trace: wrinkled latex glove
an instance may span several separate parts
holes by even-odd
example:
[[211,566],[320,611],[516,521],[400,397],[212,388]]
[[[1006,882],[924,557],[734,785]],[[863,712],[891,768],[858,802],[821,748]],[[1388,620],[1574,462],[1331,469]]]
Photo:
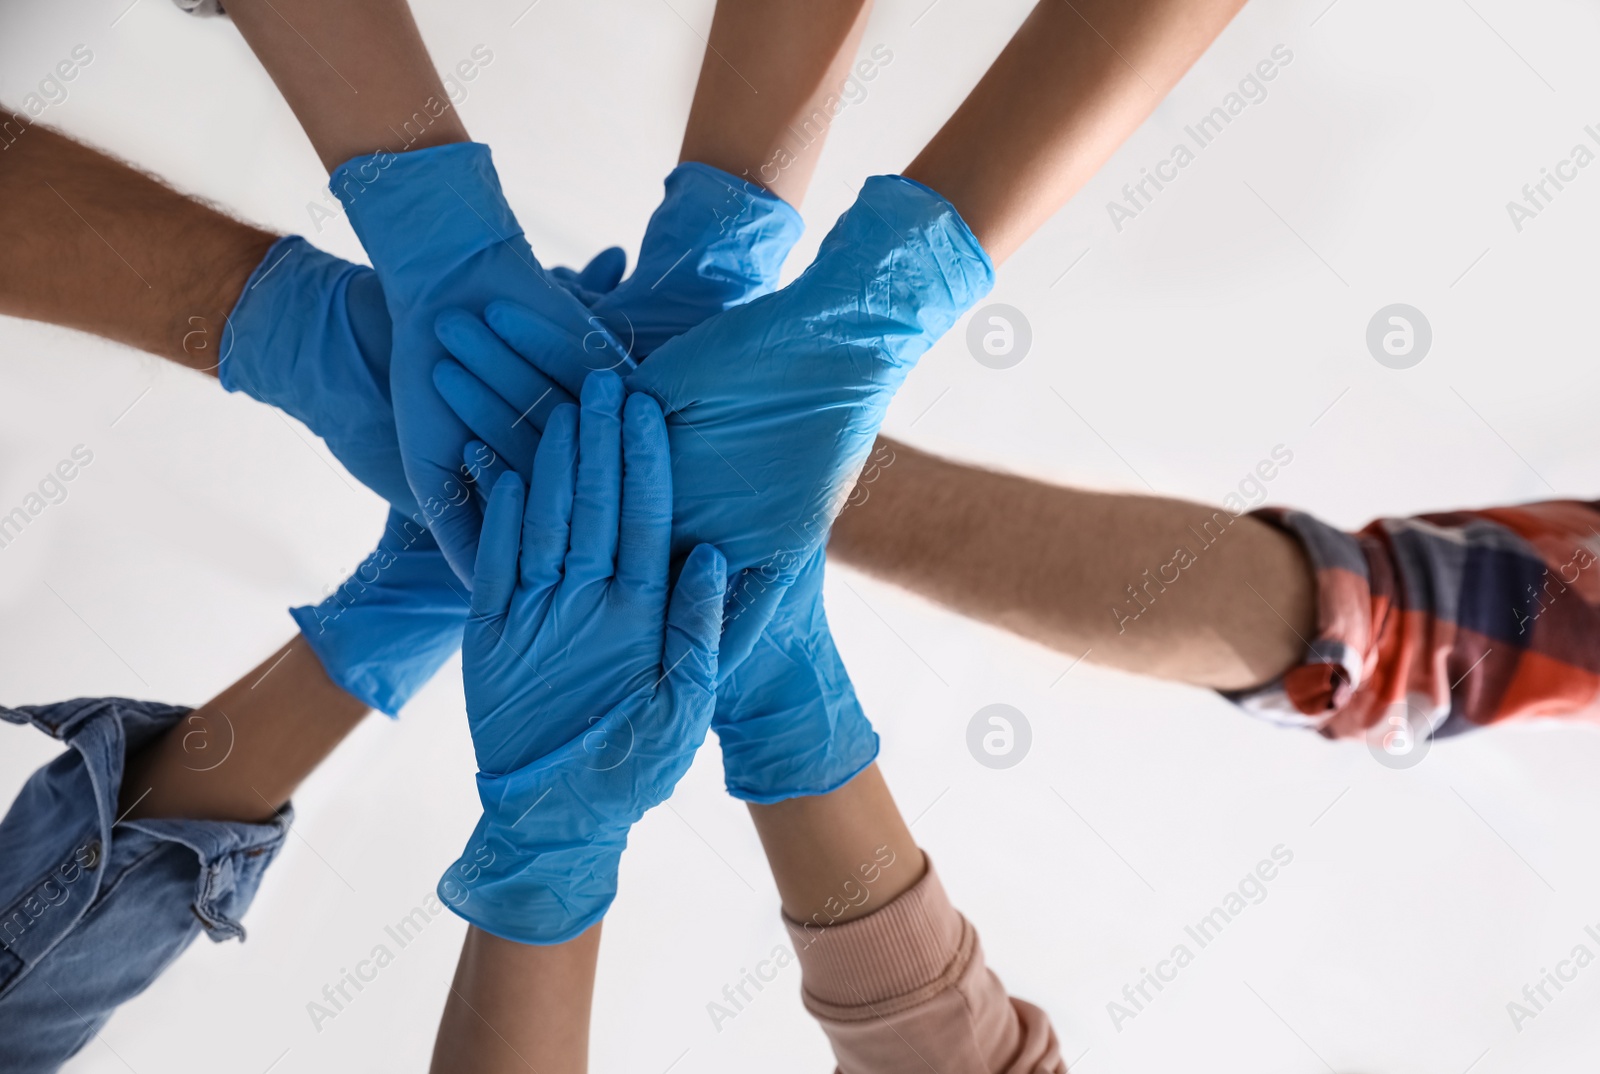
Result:
[[580,340],[579,347],[546,358],[574,390],[589,368],[612,368],[627,360],[602,323],[538,264],[504,197],[486,145],[457,143],[396,154],[384,153],[357,158],[337,167],[329,180],[377,271],[394,326],[390,381],[401,460],[423,516],[456,573],[469,583],[482,518],[459,466],[469,434],[434,388],[433,367],[445,353],[435,334],[435,318],[451,306],[478,312],[495,297],[514,297]]
[[350,695],[393,717],[459,647],[468,610],[468,593],[444,560],[429,531],[392,509],[377,548],[360,564],[350,578],[319,604],[292,608],[290,613],[331,679]]
[[[892,395],[916,360],[993,284],[993,265],[951,204],[930,189],[899,176],[872,177],[824,241],[814,262],[792,285],[720,314],[663,345],[628,378],[629,390],[652,394],[667,415],[674,467],[674,553],[680,556],[698,542],[715,542],[728,558],[731,585],[729,617],[720,657],[726,677],[749,655],[783,594],[821,547],[869,452]],[[536,367],[520,376],[543,377],[572,391],[570,367],[585,338],[532,309],[500,300],[489,304],[485,319],[496,335]],[[479,370],[445,364],[440,375],[474,378],[502,400],[526,396]],[[502,415],[483,414],[479,434],[498,449],[487,425],[505,432],[516,412],[502,401]],[[502,353],[494,351],[495,372],[508,368]]]
[[708,165],[692,162],[679,165],[666,177],[664,198],[650,219],[641,242],[639,259],[631,275],[611,290],[584,297],[585,304],[608,325],[613,335],[636,361],[646,357],[669,340],[716,314],[774,290],[785,259],[804,229],[800,215],[783,200],[756,185]]
[[[876,759],[880,743],[857,698],[828,628],[822,597],[825,551],[820,548],[782,599],[766,629],[746,660],[720,682],[712,727],[721,742],[726,788],[733,797],[764,804],[831,792],[846,783]],[[520,413],[528,404],[494,397],[476,381],[457,382],[455,373],[441,376],[440,387],[475,433],[490,423],[488,415]],[[490,460],[490,473],[529,473],[532,455],[522,456],[515,445],[501,453],[476,440],[469,448],[468,460]],[[475,341],[457,352],[470,354],[482,341]],[[487,488],[494,482],[485,477],[479,485]]]
[[484,812],[462,856],[440,881],[439,894],[456,912],[481,929],[518,942],[554,945],[574,938],[601,919],[615,896],[618,865],[632,824],[668,796],[704,739],[714,703],[725,566],[720,552],[703,545],[690,552],[669,600],[671,473],[665,424],[654,401],[638,395],[625,400],[621,381],[612,373],[591,375],[582,389],[582,411],[564,405],[550,415],[526,492],[516,474],[502,474],[489,496],[463,653],[468,716],[479,764],[478,789]]
[[[721,740],[726,787],[736,798],[765,803],[835,790],[876,759],[879,742],[856,697],[828,629],[822,601],[823,553],[817,550],[749,656],[720,686],[713,726]],[[667,178],[667,199],[654,215],[641,247],[641,265],[625,285],[600,296],[593,292],[609,272],[620,276],[622,266],[603,251],[580,275],[562,269],[578,293],[640,357],[711,316],[774,290],[784,259],[799,235],[798,218],[781,200],[732,176],[702,165],[684,165]],[[537,435],[528,416],[571,397],[536,372],[507,377],[501,342],[473,318],[441,318],[440,335],[464,366],[443,362],[435,376],[440,391],[467,425],[494,446],[472,445],[468,454],[529,474]],[[489,389],[485,379],[501,385],[505,397]]]
[[334,257],[295,235],[277,240],[253,272],[231,314],[219,346],[218,380],[228,391],[241,391],[298,419],[323,440],[349,472],[409,519],[418,512],[399,457],[389,386],[391,323],[381,286],[373,270]]
[[825,554],[819,547],[786,594],[748,657],[720,683],[713,725],[721,745],[726,789],[736,798],[763,804],[832,792],[848,782],[876,759],[880,742],[858,700],[827,623],[822,596]]
[[581,270],[574,270],[565,266],[554,266],[547,269],[548,277],[565,288],[586,306],[591,306],[599,297],[615,288],[624,276],[626,265],[626,253],[622,248],[613,246],[602,250]]

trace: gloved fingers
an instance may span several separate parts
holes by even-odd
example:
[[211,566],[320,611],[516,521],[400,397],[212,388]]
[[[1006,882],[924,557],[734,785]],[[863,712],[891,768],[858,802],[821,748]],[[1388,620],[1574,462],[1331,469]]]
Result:
[[623,483],[617,558],[616,577],[624,592],[646,600],[657,616],[666,602],[672,515],[671,463],[665,424],[658,405],[650,397],[637,394],[626,397],[622,432],[623,450]]
[[576,392],[568,393],[532,364],[530,360],[509,347],[480,319],[459,308],[442,311],[436,320],[435,331],[441,342],[458,361],[494,393],[525,423],[531,423],[536,432],[542,429],[548,412],[561,403],[574,401]]
[[601,372],[591,375],[583,385],[578,435],[578,466],[572,517],[571,547],[566,557],[565,576],[578,584],[609,579],[615,573],[622,472],[620,431],[624,396],[621,380],[613,373]]
[[518,550],[525,495],[521,479],[515,473],[505,473],[495,484],[490,494],[477,555],[471,606],[472,618],[496,624],[503,623],[508,613],[518,577]]
[[471,480],[476,500],[482,508],[486,505],[489,492],[503,473],[510,472],[510,468],[502,457],[481,440],[468,441],[463,453],[463,467]]
[[715,693],[718,674],[718,659],[726,584],[726,562],[720,551],[713,546],[702,544],[693,549],[685,563],[673,592],[667,616],[663,655],[665,677],[677,691]]
[[542,594],[560,583],[570,543],[575,483],[578,464],[578,407],[565,403],[552,413],[533,465],[532,479],[522,527],[521,585],[529,594]]
[[584,268],[577,276],[578,285],[597,294],[605,294],[615,289],[622,279],[626,269],[627,257],[625,251],[619,247],[613,246],[599,252]]
[[752,568],[742,571],[731,580],[727,603],[727,613],[719,656],[723,677],[730,676],[752,651],[771,621],[792,583],[791,578],[774,578],[769,568]]
[[579,273],[564,266],[555,266],[546,269],[547,279],[564,289],[586,307],[591,307],[601,297],[580,284]]
[[584,379],[591,371],[611,368],[624,376],[635,367],[602,319],[590,314],[584,328],[570,327],[532,309],[504,300],[495,300],[486,308],[486,323],[505,344],[574,396],[580,393]]
[[449,468],[421,460],[413,460],[413,469],[420,472],[422,481],[413,481],[414,488],[432,490],[431,494],[418,496],[422,514],[451,567],[464,582],[470,583],[475,567],[476,554],[482,522],[482,515],[458,462]]
[[485,322],[502,344],[555,382],[572,397],[581,392],[586,371],[567,362],[552,362],[553,356],[583,348],[583,338],[537,311],[509,301],[499,300],[490,303],[485,312]]
[[430,553],[438,551],[438,546],[431,533],[421,522],[419,517],[404,513],[391,505],[386,521],[383,535],[378,545],[378,549],[399,553]]
[[440,395],[462,421],[498,454],[511,461],[511,465],[521,473],[529,473],[540,436],[532,421],[518,413],[480,379],[453,360],[445,359],[434,367],[433,380]]

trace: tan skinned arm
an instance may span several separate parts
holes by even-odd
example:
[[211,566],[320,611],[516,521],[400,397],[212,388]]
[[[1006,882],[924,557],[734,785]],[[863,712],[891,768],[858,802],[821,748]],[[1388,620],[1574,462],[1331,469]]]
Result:
[[90,332],[214,374],[225,322],[249,276],[277,236],[235,220],[177,192],[124,163],[36,123],[24,128],[0,155],[0,233],[8,237],[0,264],[0,313],[52,323]]
[[298,636],[237,682],[178,722],[161,737],[130,759],[122,784],[120,805],[130,818],[170,817],[251,822],[266,821],[289,800],[293,792],[370,710],[332,682],[307,642]]
[[921,879],[926,870],[923,854],[914,841],[875,763],[842,787],[826,795],[796,798],[770,805],[748,805],[780,893],[784,913],[794,921],[821,926],[852,920],[887,904]]
[[821,154],[831,117],[827,104],[848,77],[871,9],[870,0],[732,0],[717,5],[679,159],[709,164],[763,186],[793,205],[800,204]]
[[[1076,658],[1134,672],[1220,689],[1240,689],[1271,680],[1298,661],[1313,630],[1315,584],[1298,544],[1278,529],[1247,515],[1163,497],[1082,491],[952,462],[880,437],[876,458],[894,460],[874,467],[872,483],[860,485],[833,527],[829,557]],[[1178,571],[1169,567],[1179,546],[1194,552],[1194,562]]]
[[336,4],[317,0],[231,0],[227,12],[296,115],[328,171],[357,156],[383,151],[397,152],[468,140],[468,136],[427,53],[406,0],[348,0]]
[[1004,261],[1093,175],[1164,98],[1245,3],[1240,0],[1041,0],[973,91],[903,174],[938,191],[951,201],[996,263]]
[[579,1074],[586,1069],[592,996],[602,925],[598,923],[576,939],[558,945],[542,946],[515,943],[469,927],[433,1052],[431,1074],[523,1074]]

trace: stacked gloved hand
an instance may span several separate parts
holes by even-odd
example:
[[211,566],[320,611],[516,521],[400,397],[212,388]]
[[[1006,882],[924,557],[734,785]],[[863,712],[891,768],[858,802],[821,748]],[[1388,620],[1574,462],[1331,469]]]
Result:
[[[727,555],[734,589],[721,657],[724,677],[716,719],[729,790],[739,797],[763,803],[833,790],[870,763],[878,747],[833,646],[821,607],[822,550],[829,528],[874,440],[892,393],[915,361],[993,282],[990,260],[946,200],[921,185],[898,177],[876,177],[826,238],[815,262],[790,287],[714,316],[646,356],[627,383],[661,400],[673,442],[675,551],[711,540]],[[486,327],[462,318],[441,326],[441,336],[459,362],[438,369],[440,390],[463,420],[509,463],[526,471],[526,452],[516,441],[513,418],[563,382],[563,367],[583,341],[527,307],[497,301],[487,308]],[[529,360],[529,368],[512,375],[504,357],[507,344]]]
[[498,936],[526,943],[559,943],[574,938],[601,918],[615,895],[618,864],[632,824],[669,795],[704,738],[714,704],[724,573],[722,555],[708,545],[693,549],[669,594],[671,472],[665,427],[657,404],[643,395],[627,398],[616,375],[599,371],[582,388],[582,411],[564,404],[552,414],[536,456],[526,496],[519,476],[502,474],[488,500],[463,654],[468,716],[479,766],[478,785],[483,814],[460,861],[439,883],[440,897],[473,924]]
[[[714,711],[730,793],[759,803],[834,790],[872,762],[878,747],[826,628],[821,592],[826,532],[871,444],[891,394],[917,357],[990,285],[992,267],[950,206],[927,188],[893,176],[871,179],[801,279],[774,295],[778,271],[801,229],[796,213],[768,192],[701,164],[676,168],[626,281],[620,251],[605,251],[581,273],[540,267],[505,204],[483,146],[461,145],[350,161],[333,178],[377,271],[346,264],[292,238],[279,242],[247,287],[225,341],[222,380],[303,419],[353,472],[396,507],[379,549],[333,597],[294,614],[334,680],[376,707],[393,713],[458,644],[467,610],[463,563],[503,581],[509,528],[485,527],[500,543],[477,549],[485,493],[502,520],[524,479],[566,457],[570,404],[594,368],[613,368],[665,411],[671,474],[661,453],[657,487],[676,491],[656,508],[670,526],[672,558],[701,585],[712,576],[701,543],[727,550],[733,587]],[[440,891],[482,927],[529,942],[560,942],[603,914],[628,825],[673,784],[701,737],[675,738],[647,757],[596,768],[596,757],[617,758],[616,731],[650,705],[639,690],[600,697],[621,665],[648,667],[654,641],[636,616],[595,632],[552,621],[544,636],[562,638],[562,661],[507,658],[538,650],[538,629],[507,639],[472,625],[464,666],[485,814],[473,843]],[[540,795],[562,792],[613,803],[529,832],[513,824]],[[585,427],[604,428],[622,390],[590,385]],[[604,556],[573,518],[571,562],[588,566],[591,589]],[[521,547],[557,523],[550,500],[530,496]],[[518,605],[502,588],[472,598],[508,617]],[[546,580],[540,600],[553,607],[557,585]],[[560,703],[562,720],[542,719],[543,706]],[[704,664],[704,637],[688,648]]]
[[[374,707],[393,716],[459,645],[467,607],[467,582],[452,581],[411,489],[401,455],[391,394],[391,349],[396,337],[379,273],[325,253],[296,235],[274,243],[248,281],[224,332],[217,371],[224,388],[245,393],[300,420],[323,440],[347,469],[392,506],[379,547],[320,605],[293,609],[296,620],[334,682]],[[558,267],[547,273],[563,291],[595,306],[594,313],[648,342],[769,289],[801,226],[797,214],[778,198],[709,167],[690,164],[675,170],[667,179],[667,197],[649,225],[634,276],[619,286],[625,258],[620,249],[605,250],[580,272]],[[347,164],[334,184],[353,206],[360,203],[370,243],[385,242],[387,220],[374,199],[358,200],[384,179],[385,206],[404,205],[420,212],[432,195],[470,192],[521,239],[500,196],[484,147],[467,146],[445,153],[364,158]],[[465,218],[435,222],[439,231],[458,244],[430,246],[413,272],[397,268],[406,286],[449,290],[454,301],[475,281],[513,293],[537,270],[531,253],[460,254],[484,239]],[[475,479],[504,470],[492,453],[472,451],[448,476],[454,500]],[[569,396],[557,389],[514,433],[521,456],[529,464],[544,415]],[[470,263],[443,283],[427,283],[434,260],[455,251]],[[509,375],[531,374],[545,390],[551,383],[509,353],[501,364]],[[431,322],[423,340],[401,338],[398,350],[408,355],[435,341]],[[419,455],[435,444],[438,432],[424,420]],[[570,313],[570,301],[551,297],[550,306]],[[395,256],[416,256],[401,238]]]
[[[778,601],[821,546],[871,447],[892,395],[916,361],[993,284],[993,264],[948,202],[930,189],[898,176],[869,178],[858,199],[826,237],[813,264],[790,286],[717,315],[665,344],[628,377],[629,390],[650,392],[661,403],[672,433],[675,485],[674,540],[678,554],[702,539],[715,541],[728,557],[735,605],[723,649],[724,667],[736,667],[752,649]],[[586,345],[584,335],[530,307],[497,300],[486,311],[487,326],[549,379],[571,392],[574,363]],[[505,389],[489,375],[504,362],[504,347],[468,355],[446,340],[481,385],[480,397]],[[493,446],[494,437],[475,412],[467,421]]]
[[[878,740],[859,705],[829,632],[822,603],[823,552],[816,550],[793,589],[778,606],[760,641],[736,671],[725,672],[713,725],[721,742],[728,790],[737,797],[762,803],[834,790],[867,766],[877,756]],[[679,331],[775,290],[781,265],[801,230],[794,211],[770,193],[702,165],[683,165],[667,178],[666,197],[647,227],[638,268],[621,288],[584,297],[620,337],[633,340],[633,356],[644,362]],[[530,471],[536,428],[552,406],[571,397],[534,365],[507,361],[506,344],[474,317],[452,312],[440,318],[439,336],[460,362],[442,362],[435,375],[441,393],[474,432],[486,438],[489,456],[502,459],[524,475]]]
[[375,267],[393,322],[390,379],[401,462],[423,516],[457,575],[470,580],[481,517],[459,465],[469,434],[433,388],[433,367],[445,354],[434,332],[434,320],[444,308],[458,307],[477,312],[491,299],[513,295],[589,344],[560,357],[562,377],[575,384],[589,368],[613,368],[626,357],[586,307],[539,264],[505,200],[486,145],[459,142],[400,154],[384,153],[353,159],[334,170],[330,181]]

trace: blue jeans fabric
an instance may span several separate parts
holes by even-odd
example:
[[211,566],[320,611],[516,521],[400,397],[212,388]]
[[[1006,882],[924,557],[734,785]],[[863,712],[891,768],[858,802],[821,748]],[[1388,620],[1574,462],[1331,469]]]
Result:
[[203,931],[214,941],[245,937],[239,921],[293,822],[290,808],[267,824],[160,819],[117,822],[124,758],[192,711],[184,707],[106,697],[0,710],[0,718],[16,724],[30,724],[67,744],[63,753],[31,776],[0,824],[0,1071],[12,1074],[55,1071],[95,1036],[118,1005],[143,991]]

